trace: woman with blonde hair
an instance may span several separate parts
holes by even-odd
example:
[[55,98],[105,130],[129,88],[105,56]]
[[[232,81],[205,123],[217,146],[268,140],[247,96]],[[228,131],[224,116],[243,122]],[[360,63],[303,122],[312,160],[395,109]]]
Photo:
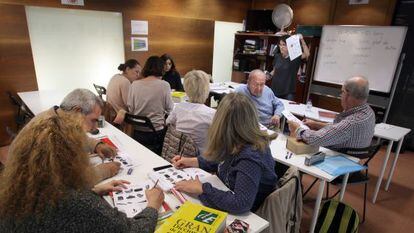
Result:
[[177,189],[193,195],[198,195],[203,204],[214,208],[223,210],[232,214],[240,214],[250,211],[255,211],[269,194],[274,191],[277,179],[274,169],[274,163],[269,146],[270,141],[276,137],[275,135],[268,135],[267,132],[259,130],[258,116],[255,107],[250,99],[242,94],[236,93],[232,93],[225,96],[221,102],[214,117],[213,122],[208,132],[208,145],[204,157],[188,158],[177,156],[172,160],[175,167],[179,168],[190,167],[199,167],[210,172],[216,172],[218,177],[222,180],[231,191],[226,192],[215,188],[209,183],[202,183],[197,179],[189,181],[183,181],[176,184]]
[[114,232],[153,232],[155,228],[157,219],[157,211],[163,200],[163,192],[157,188],[146,191],[149,206],[132,219],[128,219],[126,215],[110,207],[100,196],[112,191],[117,191],[123,188],[129,182],[121,180],[114,180],[108,183],[92,187],[95,181],[94,174],[90,174],[88,155],[84,150],[86,138],[84,131],[84,119],[79,113],[63,112],[56,112],[47,117],[41,118],[35,118],[24,127],[14,140],[10,148],[8,162],[0,177],[0,232],[99,232],[103,231]]
[[190,136],[196,145],[201,155],[204,152],[207,138],[207,131],[210,126],[216,111],[204,104],[209,95],[209,75],[200,70],[194,70],[187,73],[184,77],[184,81],[185,91],[190,101],[177,104],[166,120],[167,124],[174,126],[177,130]]

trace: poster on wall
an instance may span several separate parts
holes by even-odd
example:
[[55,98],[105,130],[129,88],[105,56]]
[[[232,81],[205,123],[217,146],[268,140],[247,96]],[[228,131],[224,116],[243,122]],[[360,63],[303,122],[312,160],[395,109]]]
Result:
[[131,50],[134,51],[148,51],[148,38],[146,37],[131,37]]
[[138,20],[131,20],[131,34],[134,35],[148,35],[148,21]]
[[61,4],[66,5],[73,5],[84,6],[84,0],[61,0]]

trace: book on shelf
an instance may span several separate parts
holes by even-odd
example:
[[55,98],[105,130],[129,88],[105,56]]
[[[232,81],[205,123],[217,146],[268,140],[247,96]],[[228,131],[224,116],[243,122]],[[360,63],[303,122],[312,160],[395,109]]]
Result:
[[224,212],[197,204],[187,201],[171,216],[165,220],[165,222],[154,232],[158,233],[175,232],[175,233],[200,232],[223,232],[225,228],[228,213]]

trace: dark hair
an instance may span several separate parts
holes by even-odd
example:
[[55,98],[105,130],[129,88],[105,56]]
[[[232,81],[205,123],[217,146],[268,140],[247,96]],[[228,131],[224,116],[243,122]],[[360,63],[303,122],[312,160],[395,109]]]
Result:
[[122,63],[118,66],[118,70],[125,72],[125,71],[127,67],[131,69],[135,67],[136,65],[140,65],[140,64],[137,60],[133,59],[130,59],[128,60],[124,63],[122,65]]
[[164,66],[165,63],[160,57],[156,56],[150,56],[146,61],[146,62],[142,71],[143,76],[145,77],[152,76],[156,76],[158,77],[163,76]]
[[287,35],[282,35],[284,36],[280,36],[278,40],[278,44],[282,41],[286,43],[286,40],[291,36]]
[[171,62],[171,68],[169,72],[176,72],[176,69],[175,64],[171,56],[167,54],[163,54],[161,57],[161,58],[166,64],[167,60],[170,60]]

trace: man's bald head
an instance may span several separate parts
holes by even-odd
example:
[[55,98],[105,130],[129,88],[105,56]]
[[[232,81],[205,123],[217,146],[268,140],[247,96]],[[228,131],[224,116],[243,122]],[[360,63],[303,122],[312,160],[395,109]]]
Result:
[[264,72],[258,69],[255,69],[249,73],[248,81],[247,82],[248,88],[251,94],[255,96],[260,97],[262,94],[266,81],[266,76]]
[[369,84],[368,80],[365,77],[361,76],[355,76],[345,81],[344,85],[344,89],[349,93],[349,95],[356,99],[365,101],[368,99],[369,93]]

